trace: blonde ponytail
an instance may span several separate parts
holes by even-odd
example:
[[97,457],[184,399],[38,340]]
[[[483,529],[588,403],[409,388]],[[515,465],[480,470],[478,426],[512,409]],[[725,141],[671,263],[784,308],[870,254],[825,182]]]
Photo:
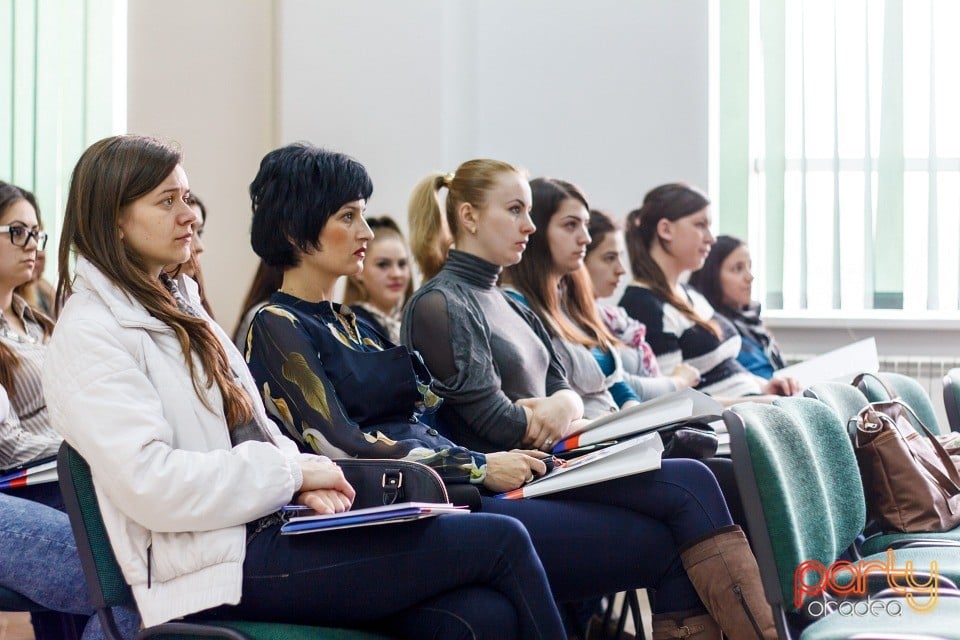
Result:
[[450,238],[446,247],[439,246],[444,242],[444,220],[439,198],[440,188],[448,188],[452,178],[451,174],[440,172],[433,172],[419,182],[414,188],[408,204],[408,221],[410,232],[410,241],[411,253],[425,281],[431,279],[439,272],[446,260],[446,253],[452,240],[453,228],[450,227]]

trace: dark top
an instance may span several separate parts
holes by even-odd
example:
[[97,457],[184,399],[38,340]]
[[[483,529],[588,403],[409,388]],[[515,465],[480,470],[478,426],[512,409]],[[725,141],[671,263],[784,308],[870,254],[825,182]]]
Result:
[[736,359],[741,347],[740,336],[732,323],[716,313],[703,296],[691,288],[684,287],[688,300],[698,316],[713,323],[720,331],[721,338],[682,315],[678,309],[662,300],[651,289],[634,284],[627,287],[619,304],[632,317],[646,325],[647,331],[646,338],[655,353],[662,370],[669,371],[682,361],[701,371],[702,380],[697,389],[712,395],[734,397],[759,394],[762,390],[758,379],[744,368]]
[[569,388],[563,368],[540,321],[531,311],[512,299],[496,286],[500,268],[471,254],[451,250],[441,271],[414,293],[406,308],[402,330],[403,343],[420,352],[435,377],[432,387],[445,401],[439,412],[440,424],[450,437],[476,450],[489,452],[519,447],[527,428],[525,410],[514,403],[518,399],[544,397]]
[[363,321],[358,322],[349,307],[329,302],[310,303],[278,291],[253,319],[247,361],[263,397],[269,415],[304,449],[333,457],[386,458],[412,460],[432,466],[446,482],[482,483],[486,474],[486,456],[452,443],[419,418],[434,411],[441,401],[429,388],[430,375],[417,355],[382,338]]
[[350,309],[358,320],[361,320],[365,322],[382,336],[388,339],[390,338],[389,330],[369,311],[363,307],[355,304],[350,306]]

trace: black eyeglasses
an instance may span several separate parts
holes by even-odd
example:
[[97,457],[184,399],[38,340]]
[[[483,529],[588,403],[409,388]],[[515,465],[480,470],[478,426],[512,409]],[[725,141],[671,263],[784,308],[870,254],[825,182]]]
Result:
[[45,231],[39,230],[31,230],[25,226],[19,225],[4,225],[0,227],[0,233],[8,233],[12,244],[21,247],[25,247],[29,242],[31,238],[35,238],[37,242],[37,246],[38,250],[44,250],[48,239],[48,235]]

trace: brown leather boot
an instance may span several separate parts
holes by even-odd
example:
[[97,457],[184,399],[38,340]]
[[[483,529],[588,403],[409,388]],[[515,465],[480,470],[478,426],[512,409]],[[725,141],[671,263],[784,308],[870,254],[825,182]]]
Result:
[[685,612],[675,612],[677,613],[658,614],[654,615],[652,621],[653,640],[671,640],[688,638],[695,640],[720,640],[721,636],[720,628],[714,619],[707,613]]
[[689,577],[705,606],[730,640],[777,640],[777,635],[772,610],[764,595],[756,560],[742,531],[739,526],[733,525],[715,531],[689,543],[681,549],[681,559]]

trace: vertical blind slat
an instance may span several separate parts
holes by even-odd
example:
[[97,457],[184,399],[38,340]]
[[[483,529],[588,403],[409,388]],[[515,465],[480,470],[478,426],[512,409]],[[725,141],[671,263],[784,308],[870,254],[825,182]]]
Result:
[[785,149],[786,129],[785,105],[786,101],[786,50],[785,41],[786,35],[785,0],[767,0],[760,4],[759,11],[763,62],[764,100],[764,166],[763,177],[765,189],[764,211],[765,239],[765,265],[766,303],[769,308],[782,308],[784,301],[784,252],[778,249],[785,245],[785,185],[786,153]]
[[871,309],[874,305],[875,284],[874,263],[875,258],[874,243],[874,220],[873,197],[874,172],[871,118],[870,31],[870,1],[865,0],[864,5],[864,128],[863,182],[864,188],[863,206],[864,282],[864,309]]
[[4,7],[5,11],[0,11],[0,69],[3,73],[4,80],[0,84],[0,179],[10,178],[13,172],[13,88],[15,33],[15,24],[13,2],[7,2]]
[[838,25],[836,3],[833,7],[833,154],[832,172],[833,176],[832,246],[833,250],[832,281],[832,309],[842,309],[841,246],[840,205],[840,161],[839,138],[839,91],[838,76],[839,76],[837,36]]
[[720,46],[729,53],[722,57],[719,66],[720,81],[718,98],[720,111],[719,152],[724,160],[720,166],[719,192],[716,196],[716,205],[723,231],[741,237],[747,237],[747,223],[749,206],[749,188],[751,167],[749,145],[740,143],[749,139],[749,92],[750,80],[749,67],[750,0],[726,0],[720,4]]
[[806,3],[801,0],[800,5],[800,49],[802,53],[800,65],[800,107],[801,154],[800,163],[800,249],[799,253],[800,309],[808,309],[807,280],[807,190],[807,149],[806,68],[805,15]]
[[903,308],[903,284],[904,182],[903,107],[903,0],[885,0],[883,27],[883,47],[881,80],[880,131],[878,166],[878,195],[874,270],[876,279],[874,308]]
[[935,310],[939,308],[939,281],[938,274],[939,256],[938,203],[938,168],[936,129],[936,67],[935,2],[930,2],[929,85],[929,128],[928,151],[928,240],[927,263],[927,310]]

